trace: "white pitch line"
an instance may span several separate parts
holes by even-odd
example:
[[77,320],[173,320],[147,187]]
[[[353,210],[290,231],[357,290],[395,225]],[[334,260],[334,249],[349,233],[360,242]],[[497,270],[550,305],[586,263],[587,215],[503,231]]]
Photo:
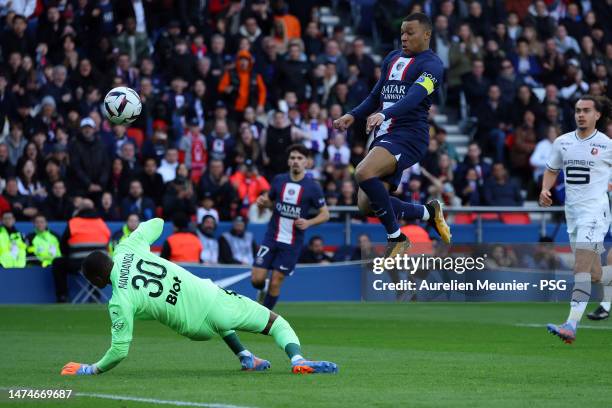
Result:
[[183,406],[213,408],[249,408],[247,407],[228,404],[210,403],[205,403],[171,400],[164,400],[149,398],[134,397],[109,394],[87,393],[76,392],[75,396],[97,398],[115,400],[120,400],[131,401],[164,405]]
[[[162,405],[183,406],[191,407],[214,408],[249,408],[251,407],[228,404],[212,403],[204,403],[173,400],[165,400],[150,398],[127,396],[108,394],[76,392],[72,395],[80,397],[87,397],[104,399],[115,400],[130,401]],[[32,387],[0,387],[0,390],[4,390],[7,391],[11,389],[36,389]],[[39,389],[47,389],[42,387]]]
[[[578,329],[584,329],[605,330],[612,330],[612,326],[600,326],[586,325],[582,325],[578,324]],[[546,326],[545,324],[535,323],[517,323],[519,324],[514,324],[514,326],[519,327],[530,327],[541,328],[545,328]]]

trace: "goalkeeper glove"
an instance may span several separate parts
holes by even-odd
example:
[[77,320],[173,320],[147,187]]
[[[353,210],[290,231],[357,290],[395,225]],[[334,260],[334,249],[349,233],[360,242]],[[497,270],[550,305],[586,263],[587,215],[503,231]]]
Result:
[[94,365],[83,364],[79,363],[69,362],[63,368],[60,375],[94,375],[99,373],[98,368]]

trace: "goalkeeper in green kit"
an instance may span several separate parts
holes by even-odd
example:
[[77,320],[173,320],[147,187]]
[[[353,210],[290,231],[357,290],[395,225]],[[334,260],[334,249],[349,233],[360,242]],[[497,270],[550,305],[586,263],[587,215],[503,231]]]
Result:
[[253,355],[240,342],[234,330],[271,335],[278,346],[284,350],[291,360],[292,373],[337,373],[337,365],[331,362],[306,360],[301,354],[300,344],[296,334],[286,320],[250,299],[216,286],[211,280],[198,278],[183,268],[150,252],[150,244],[157,240],[163,230],[163,219],[156,218],[143,223],[116,247],[113,258],[100,251],[92,252],[83,262],[83,273],[92,284],[101,289],[111,283],[113,293],[108,305],[111,320],[112,345],[99,362],[90,365],[71,362],[65,365],[61,372],[62,375],[90,375],[103,373],[113,368],[127,356],[132,336],[134,319],[154,319],[193,340],[208,340],[219,334],[239,359],[243,370],[262,371],[270,368],[270,363]]

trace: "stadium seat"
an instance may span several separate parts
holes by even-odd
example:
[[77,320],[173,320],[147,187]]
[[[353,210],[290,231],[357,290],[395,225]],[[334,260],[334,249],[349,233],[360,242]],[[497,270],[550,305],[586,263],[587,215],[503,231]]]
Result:
[[528,213],[502,213],[500,218],[503,223],[508,224],[518,224],[522,225],[531,223],[530,217],[529,217]]
[[144,134],[142,130],[134,127],[130,127],[127,131],[127,136],[133,138],[135,141],[138,149],[140,150],[145,138]]
[[476,219],[476,215],[474,214],[465,213],[462,213],[455,215],[453,224],[473,224]]

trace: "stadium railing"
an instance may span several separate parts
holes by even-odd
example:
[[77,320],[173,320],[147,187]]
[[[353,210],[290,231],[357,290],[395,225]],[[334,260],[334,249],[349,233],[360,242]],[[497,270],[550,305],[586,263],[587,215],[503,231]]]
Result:
[[[520,213],[545,215],[539,218],[541,235],[546,235],[548,218],[547,215],[565,212],[563,206],[543,207],[513,207],[509,206],[499,207],[492,206],[452,207],[444,207],[445,214],[453,215],[458,214],[473,214],[475,217],[474,222],[476,225],[476,243],[483,243],[483,216],[487,214],[515,214]],[[350,246],[351,240],[351,228],[352,224],[351,217],[360,213],[357,206],[331,206],[329,209],[330,213],[338,213],[344,215],[344,230],[345,244]]]

